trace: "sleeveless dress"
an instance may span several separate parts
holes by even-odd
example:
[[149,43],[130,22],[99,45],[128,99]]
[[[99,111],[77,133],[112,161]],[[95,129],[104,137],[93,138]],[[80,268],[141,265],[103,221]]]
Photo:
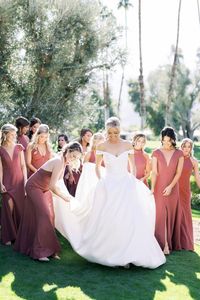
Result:
[[[41,155],[40,152],[36,149],[32,149],[31,154],[31,164],[37,169],[38,169],[46,162],[51,158],[51,153],[47,150],[49,149],[46,149],[46,153],[45,155]],[[35,172],[32,172],[30,169],[28,173],[29,177]]]
[[40,168],[29,178],[26,184],[26,191],[27,195],[23,217],[20,226],[14,246],[15,250],[24,254],[28,255],[34,259],[38,259],[42,257],[47,257],[55,254],[60,251],[60,246],[55,232],[54,225],[54,212],[52,200],[52,195],[49,189],[49,185],[52,173],[44,170]]
[[123,266],[129,263],[139,266],[150,268],[155,268],[165,263],[166,259],[154,236],[155,222],[155,210],[154,199],[149,190],[144,184],[128,172],[127,167],[129,151],[125,151],[118,156],[115,156],[107,152],[99,151],[96,153],[103,156],[105,167],[105,175],[93,185],[92,180],[87,178],[88,183],[88,192],[81,193],[71,200],[69,204],[59,201],[55,199],[54,203],[55,211],[55,221],[56,227],[70,242],[75,251],[80,255],[89,261],[109,266]]
[[29,140],[28,136],[27,136],[23,134],[23,135],[18,136],[17,138],[17,142],[23,146],[24,147],[24,151],[26,151],[27,145],[28,147]]
[[[134,149],[134,155],[136,170],[136,178],[139,179],[143,178],[145,176],[145,172],[146,168],[147,160],[144,154],[144,151],[142,150],[138,150]],[[144,184],[146,184],[148,186],[147,180],[145,178]]]
[[[22,145],[16,144],[14,148],[13,157],[11,158],[7,151],[1,145],[0,150],[0,155],[2,163],[3,171],[3,183],[6,188],[7,192],[2,194],[2,198],[1,221],[1,239],[4,244],[10,241],[15,241],[16,235],[20,222],[23,213],[25,197],[24,182],[24,178],[23,173],[21,167],[21,163],[20,152],[24,149]],[[10,208],[8,202],[11,197],[14,204],[13,213],[11,213]]]
[[164,249],[165,245],[165,229],[167,229],[167,239],[169,250],[180,250],[181,248],[180,234],[181,218],[181,210],[180,203],[179,190],[178,183],[174,186],[170,195],[168,196],[163,196],[163,191],[172,181],[176,173],[179,158],[183,156],[182,150],[175,150],[172,156],[168,166],[164,155],[161,150],[158,149],[153,152],[152,156],[157,158],[157,168],[158,172],[157,177],[154,194],[156,206],[156,218],[155,235],[162,249]]
[[190,177],[192,173],[193,169],[193,165],[190,157],[184,157],[184,164],[181,176],[179,180],[179,184],[180,202],[182,210],[181,229],[181,240],[182,248],[188,250],[194,250],[193,231],[192,219],[191,206],[191,196],[190,181]]

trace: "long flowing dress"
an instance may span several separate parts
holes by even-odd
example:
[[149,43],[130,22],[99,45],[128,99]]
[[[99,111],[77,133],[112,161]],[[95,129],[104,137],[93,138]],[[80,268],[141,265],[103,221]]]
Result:
[[[31,164],[37,169],[38,169],[46,162],[51,158],[51,154],[49,150],[48,152],[48,149],[46,149],[46,153],[45,155],[41,155],[39,151],[36,149],[32,149],[31,154]],[[35,172],[32,172],[30,169],[28,173],[29,177]]]
[[166,187],[171,183],[176,173],[177,168],[179,159],[184,154],[179,150],[175,150],[172,156],[168,165],[164,156],[161,150],[157,149],[153,152],[152,156],[157,158],[157,169],[158,171],[154,193],[156,206],[156,218],[155,235],[162,249],[164,249],[165,245],[165,234],[167,231],[167,239],[169,250],[180,250],[181,248],[180,234],[181,212],[180,202],[179,191],[178,183],[174,186],[170,195],[168,196],[163,196],[163,192]]
[[[146,158],[143,150],[138,150],[134,149],[134,155],[136,170],[136,178],[139,179],[143,178],[145,176],[145,172],[147,163],[147,159]],[[148,186],[147,180],[146,179],[142,182]]]
[[179,184],[180,202],[182,210],[181,229],[181,240],[182,248],[184,249],[194,251],[193,230],[192,220],[191,205],[191,196],[190,181],[190,177],[192,173],[193,169],[193,165],[190,157],[184,157],[184,164],[181,176],[179,180]]
[[[166,259],[154,236],[155,220],[155,207],[154,198],[147,187],[128,172],[127,167],[128,157],[129,151],[125,151],[118,156],[115,156],[107,152],[98,151],[97,154],[103,155],[103,159],[105,164],[105,175],[99,180],[96,178],[93,183],[93,177],[85,178],[89,182],[87,192],[81,193],[81,189],[74,199],[71,199],[70,204],[55,200],[54,202],[55,212],[55,221],[56,227],[70,242],[75,251],[80,255],[89,261],[109,266],[123,266],[129,263],[139,266],[150,268],[155,268],[165,263]],[[82,180],[83,188],[85,186]]]
[[[75,196],[77,187],[82,171],[82,166],[83,168],[82,162],[78,170],[77,171],[73,170],[70,172],[69,166],[66,166],[64,174],[64,182],[69,192],[72,196]],[[70,180],[70,173],[72,173],[74,181],[72,183]]]
[[[21,154],[20,154],[23,149],[22,145],[16,143],[13,153],[12,159],[9,154],[4,147],[0,146],[0,155],[2,163],[3,171],[3,183],[6,188],[7,192],[2,194],[2,198],[1,221],[1,239],[4,244],[10,241],[14,242],[16,235],[20,222],[23,213],[25,197],[24,182],[24,178],[21,166]],[[14,204],[13,212],[11,212],[8,202],[11,198]]]
[[43,257],[47,257],[55,254],[60,251],[60,245],[56,236],[54,225],[54,213],[52,195],[49,189],[49,185],[52,173],[44,170],[40,168],[29,178],[26,184],[26,191],[27,195],[23,217],[20,226],[14,246],[15,250],[27,255],[28,255],[34,259],[38,259]]

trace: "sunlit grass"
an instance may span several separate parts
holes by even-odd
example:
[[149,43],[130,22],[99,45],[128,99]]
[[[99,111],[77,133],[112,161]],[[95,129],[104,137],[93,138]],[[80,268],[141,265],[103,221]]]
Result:
[[200,217],[200,210],[192,209],[192,217],[195,218],[199,219]]
[[62,247],[61,260],[52,260],[48,263],[41,263],[19,254],[13,251],[10,247],[0,246],[0,300],[17,300],[21,299],[32,300],[89,300],[93,299],[100,300],[182,300],[188,300],[199,299],[200,273],[200,247],[196,245],[195,252],[180,251],[172,253],[167,259],[167,263],[159,268],[154,270],[145,269],[132,266],[129,270],[122,268],[110,268],[90,263],[83,259],[74,252],[68,242],[61,237],[59,237]]

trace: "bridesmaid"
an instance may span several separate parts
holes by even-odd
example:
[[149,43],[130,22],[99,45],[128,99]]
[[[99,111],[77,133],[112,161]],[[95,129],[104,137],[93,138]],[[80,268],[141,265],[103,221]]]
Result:
[[192,154],[193,150],[193,141],[188,138],[184,138],[181,143],[181,148],[183,152],[184,158],[184,163],[182,172],[179,180],[179,184],[180,202],[182,210],[181,232],[181,236],[182,248],[184,249],[194,251],[193,230],[192,222],[191,205],[191,198],[190,177],[193,171],[194,172],[194,176],[197,184],[200,189],[200,178],[198,166],[198,161],[194,158]]
[[69,201],[69,196],[62,192],[57,185],[57,181],[62,178],[65,166],[72,163],[76,160],[80,158],[82,151],[80,144],[77,142],[73,142],[64,147],[61,155],[55,157],[48,161],[28,179],[26,186],[27,199],[22,220],[14,247],[15,250],[41,261],[49,261],[48,257],[52,256],[56,258],[60,258],[56,255],[60,252],[60,245],[55,232],[54,225],[54,213],[52,196],[52,192],[61,198],[65,201]]
[[101,143],[105,141],[104,135],[101,133],[96,133],[92,136],[91,141],[91,145],[90,150],[86,153],[84,157],[84,162],[83,160],[84,164],[86,162],[96,163],[96,147]]
[[2,194],[1,224],[1,240],[3,244],[8,245],[15,241],[16,235],[20,222],[24,207],[24,202],[25,194],[24,185],[27,179],[27,174],[25,162],[24,157],[23,146],[19,144],[16,144],[16,136],[17,128],[11,124],[4,124],[1,129],[1,135],[0,158],[0,191]]
[[16,119],[15,124],[18,130],[17,133],[17,142],[22,145],[23,145],[25,151],[29,142],[29,139],[27,135],[26,135],[29,129],[29,121],[25,118],[21,116]]
[[29,177],[34,173],[47,161],[53,156],[50,144],[49,143],[49,129],[48,125],[44,124],[40,124],[36,132],[33,136],[32,138],[32,142],[28,144],[26,152],[26,161],[28,169],[28,173]]
[[[72,196],[75,196],[78,183],[79,179],[81,175],[82,169],[82,161],[80,161],[80,167],[76,170],[71,169],[68,167],[64,175],[64,182],[69,192]],[[79,143],[81,144],[83,151],[83,156],[85,155],[88,150],[89,144],[90,146],[90,141],[92,137],[93,133],[90,129],[86,128],[83,128],[80,133]]]
[[64,146],[68,143],[69,143],[68,136],[65,134],[60,134],[59,136],[58,134],[58,139],[57,144],[58,144],[57,148],[57,152],[61,151]]
[[151,168],[150,163],[150,159],[148,155],[144,150],[144,149],[146,142],[146,137],[144,134],[140,133],[137,133],[133,138],[134,155],[136,170],[136,178],[142,181],[148,186],[147,180],[150,175]]
[[41,124],[41,120],[38,118],[35,117],[30,120],[30,125],[28,135],[29,140],[31,141],[33,134],[35,134],[35,133],[40,125]]
[[161,132],[161,140],[162,146],[158,149],[153,151],[152,160],[152,176],[151,180],[152,188],[152,193],[154,193],[156,206],[156,220],[155,235],[159,243],[165,254],[169,254],[173,250],[181,250],[180,233],[181,211],[179,193],[178,181],[181,175],[184,160],[182,151],[177,149],[176,148],[176,136],[174,130],[170,127],[165,127]]

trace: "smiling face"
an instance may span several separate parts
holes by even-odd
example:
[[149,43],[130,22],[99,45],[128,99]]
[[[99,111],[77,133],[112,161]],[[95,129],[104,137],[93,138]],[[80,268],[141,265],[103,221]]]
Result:
[[37,130],[40,125],[40,123],[35,123],[34,125],[30,127],[30,129],[33,133],[34,134]]
[[140,138],[136,139],[134,147],[134,149],[138,150],[142,150],[144,147],[146,143],[146,139],[143,137],[138,137]]
[[83,141],[87,144],[89,144],[92,137],[92,133],[89,131],[88,130],[82,138]]
[[162,144],[164,149],[166,150],[170,150],[174,148],[172,142],[173,144],[173,141],[170,137],[166,136],[164,136],[162,140]]
[[15,143],[16,141],[16,135],[17,137],[16,131],[12,130],[13,131],[9,131],[6,135],[6,142],[11,143]]
[[186,156],[191,156],[192,150],[192,144],[190,142],[186,142],[181,145],[182,152],[183,150],[183,155]]
[[38,144],[43,144],[47,142],[48,138],[48,133],[40,133],[38,136]]
[[26,134],[27,133],[29,129],[29,125],[22,127],[21,130],[21,134]]
[[117,142],[120,138],[120,128],[118,127],[111,127],[107,129],[107,136],[109,141],[112,142]]
[[63,148],[64,145],[67,144],[65,140],[64,136],[60,136],[58,139],[58,144],[60,148]]

